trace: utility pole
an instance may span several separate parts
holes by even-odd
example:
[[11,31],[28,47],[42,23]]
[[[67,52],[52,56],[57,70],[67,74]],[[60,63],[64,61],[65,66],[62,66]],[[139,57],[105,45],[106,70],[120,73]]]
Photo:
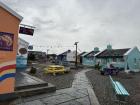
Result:
[[77,47],[79,42],[75,42],[74,46],[75,45],[76,45],[76,49],[75,60],[75,66],[77,70]]
[[47,49],[47,62],[48,60],[48,53],[49,49]]

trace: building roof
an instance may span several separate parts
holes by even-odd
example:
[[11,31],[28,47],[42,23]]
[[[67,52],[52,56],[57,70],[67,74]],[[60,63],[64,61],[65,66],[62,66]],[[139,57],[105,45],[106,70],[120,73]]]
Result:
[[83,57],[89,53],[90,52],[87,52],[81,55]]
[[60,54],[58,54],[58,56],[63,55],[67,55],[68,52],[71,52],[71,50],[68,50]]
[[0,7],[1,7],[6,10],[14,16],[18,18],[20,20],[24,19],[23,18],[23,17],[10,8],[6,5],[4,3],[0,2]]
[[37,51],[28,51],[32,53],[32,52],[35,53],[33,52],[38,53],[45,53],[47,52]]
[[87,52],[83,52],[78,55],[79,56],[81,56]]
[[89,57],[92,57],[100,51],[94,51],[94,50],[90,52],[83,56]]
[[47,54],[47,56],[55,56],[56,57],[58,55],[54,54]]
[[109,50],[107,49],[103,51],[96,55],[97,58],[102,58],[115,57],[123,57],[126,52],[129,51],[130,48],[126,48],[124,49],[113,49]]

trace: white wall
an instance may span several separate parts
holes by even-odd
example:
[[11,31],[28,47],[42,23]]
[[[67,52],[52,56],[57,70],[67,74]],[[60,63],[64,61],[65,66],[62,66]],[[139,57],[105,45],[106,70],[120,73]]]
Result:
[[125,55],[126,62],[127,60],[125,69],[127,69],[127,64],[129,68],[129,70],[133,71],[137,71],[135,72],[140,71],[140,53],[137,47],[136,47],[132,49],[131,50],[127,55]]
[[[24,40],[19,38],[18,43],[18,50],[17,55],[16,64],[17,68],[19,68],[26,67],[27,63],[28,52],[28,49],[29,43],[25,41]],[[18,51],[22,48],[25,48],[27,51],[27,53],[23,54],[22,54]]]
[[[74,62],[76,58],[75,54],[76,56],[76,51],[74,51],[67,53],[67,55],[66,60],[72,62]],[[77,51],[77,56],[79,54]]]

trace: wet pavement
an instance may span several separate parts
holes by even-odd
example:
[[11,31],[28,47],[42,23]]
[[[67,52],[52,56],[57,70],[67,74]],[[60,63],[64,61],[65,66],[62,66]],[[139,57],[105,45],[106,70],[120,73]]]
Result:
[[98,101],[95,95],[93,89],[92,91],[92,87],[90,83],[85,75],[85,71],[86,72],[90,70],[83,70],[79,72],[75,75],[75,79],[74,80],[71,88],[63,89],[55,91],[57,92],[47,94],[43,94],[30,97],[26,98],[21,98],[21,97],[12,104],[10,105],[99,105]]

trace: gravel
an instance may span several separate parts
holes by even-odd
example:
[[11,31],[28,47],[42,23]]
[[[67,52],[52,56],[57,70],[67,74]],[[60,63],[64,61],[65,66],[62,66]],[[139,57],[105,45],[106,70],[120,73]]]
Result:
[[[95,70],[92,70],[86,73],[86,74],[92,85],[96,95],[97,96],[99,101],[101,105],[118,105],[118,102],[115,101],[116,98],[111,85],[110,82],[109,78],[110,77],[101,75],[99,71]],[[129,74],[122,72],[121,72],[116,76],[112,76],[113,79],[118,81],[121,82],[126,89],[130,94],[130,97],[128,97],[128,102],[124,104],[127,105],[140,105],[140,73],[129,73]],[[124,105],[123,103],[122,105]]]
[[[33,66],[37,68],[37,73],[34,75],[32,76],[35,76],[49,83],[51,83],[56,86],[57,91],[59,89],[70,88],[72,85],[72,83],[74,79],[74,75],[81,70],[76,70],[74,69],[70,70],[70,72],[63,74],[56,74],[56,76],[54,76],[51,74],[45,74],[44,72],[44,68],[48,66],[45,65],[35,65]],[[65,69],[67,69],[66,67]]]

